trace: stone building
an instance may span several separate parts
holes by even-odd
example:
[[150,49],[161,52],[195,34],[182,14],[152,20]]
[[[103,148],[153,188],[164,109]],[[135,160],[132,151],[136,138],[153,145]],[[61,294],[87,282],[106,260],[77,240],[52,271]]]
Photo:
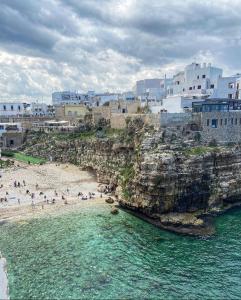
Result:
[[201,113],[202,139],[205,142],[210,142],[214,140],[220,143],[237,143],[241,141],[241,111],[213,111],[211,112],[205,112]]
[[0,123],[0,147],[3,148],[15,148],[21,146],[21,145],[23,141],[23,132],[22,127],[20,123]]

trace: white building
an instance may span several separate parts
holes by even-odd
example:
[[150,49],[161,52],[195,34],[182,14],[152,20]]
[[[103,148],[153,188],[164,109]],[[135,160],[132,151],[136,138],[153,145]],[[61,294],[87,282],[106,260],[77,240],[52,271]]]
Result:
[[239,74],[236,75],[228,77],[223,77],[218,79],[217,87],[214,91],[212,98],[235,99],[241,99],[240,88],[241,90],[241,75]]
[[20,102],[0,102],[0,116],[2,117],[17,116],[21,116],[27,114],[29,110],[29,104]]
[[156,105],[149,105],[149,107],[152,113],[168,112],[169,113],[180,113],[187,112],[192,110],[192,103],[195,102],[204,101],[204,99],[198,98],[189,97],[179,96],[174,96],[166,98],[165,97],[162,101],[162,104]]
[[54,116],[54,110],[52,105],[48,105],[45,103],[41,103],[33,102],[35,103],[31,103],[30,110],[31,108],[31,115],[36,116]]
[[141,80],[136,82],[135,89],[135,93],[136,97],[138,97],[142,103],[148,103],[159,102],[164,98],[166,97],[167,91],[167,86],[171,85],[172,79],[168,79],[166,78],[164,79],[147,79]]
[[121,94],[119,99],[121,100],[128,101],[134,101],[135,99],[135,93],[131,91],[127,91],[129,92],[124,92]]
[[0,123],[0,138],[4,132],[5,133],[12,131],[22,132],[22,130],[21,123]]
[[96,94],[95,97],[94,105],[99,106],[100,106],[108,102],[114,101],[118,101],[120,97],[120,94],[116,93],[104,93],[100,94]]
[[87,94],[83,94],[76,92],[65,91],[61,92],[54,92],[52,95],[52,102],[55,106],[67,104],[82,104],[89,105],[88,95]]
[[217,88],[219,79],[221,78],[223,73],[222,69],[214,67],[209,64],[204,63],[203,65],[195,63],[193,63],[185,67],[184,71],[183,71],[173,76],[172,83],[168,86],[167,91],[168,96],[183,96],[187,97],[194,96],[204,96],[208,97],[212,95]]
[[161,87],[161,79],[154,78],[156,79],[146,79],[137,81],[135,86],[135,90],[136,96],[141,96],[145,94],[148,89],[153,89],[151,88],[160,89]]

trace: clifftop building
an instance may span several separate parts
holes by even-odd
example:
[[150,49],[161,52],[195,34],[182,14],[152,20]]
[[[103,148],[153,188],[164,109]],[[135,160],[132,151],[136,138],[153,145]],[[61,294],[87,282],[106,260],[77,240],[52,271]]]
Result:
[[193,63],[185,67],[184,71],[180,72],[173,76],[172,83],[168,86],[167,91],[167,96],[186,96],[184,97],[193,96],[205,96],[207,97],[213,94],[214,90],[217,89],[219,80],[222,76],[223,72],[222,69],[214,67],[209,64],[204,63],[203,65],[197,63]]

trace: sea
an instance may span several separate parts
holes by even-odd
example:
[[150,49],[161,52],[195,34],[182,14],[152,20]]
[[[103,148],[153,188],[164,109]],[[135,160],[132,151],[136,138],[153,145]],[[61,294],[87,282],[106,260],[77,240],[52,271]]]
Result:
[[10,299],[161,299],[241,299],[241,210],[233,210],[215,219],[216,233],[212,237],[202,238],[184,236],[161,230],[123,211],[116,215],[111,215],[108,207],[99,207],[86,208],[76,212],[13,223],[7,223],[0,226],[0,251],[7,260],[10,295]]

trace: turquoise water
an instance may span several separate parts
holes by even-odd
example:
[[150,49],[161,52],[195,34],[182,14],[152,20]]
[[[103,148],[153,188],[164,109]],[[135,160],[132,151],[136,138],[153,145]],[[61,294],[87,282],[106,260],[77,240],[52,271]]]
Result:
[[207,239],[200,239],[181,236],[160,230],[124,212],[116,216],[110,215],[109,210],[104,208],[98,210],[91,208],[78,213],[64,215],[53,218],[40,219],[17,225],[9,224],[0,226],[0,249],[8,261],[8,267],[11,299],[138,299],[195,299],[206,299],[215,298],[230,299],[241,298],[241,211],[235,211],[220,217],[216,220],[217,232],[214,237]]

